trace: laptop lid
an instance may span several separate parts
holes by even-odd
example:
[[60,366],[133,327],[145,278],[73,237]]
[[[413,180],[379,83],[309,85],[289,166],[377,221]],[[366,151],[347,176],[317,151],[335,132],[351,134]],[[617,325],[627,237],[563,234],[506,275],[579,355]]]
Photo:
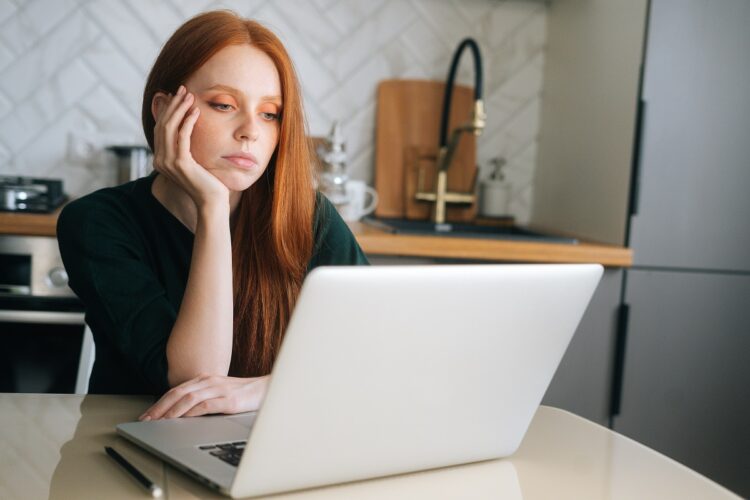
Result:
[[566,265],[490,265],[331,267],[314,269],[305,281],[274,368],[268,392],[254,425],[230,492],[233,497],[267,494],[502,457],[512,454],[518,447],[596,287],[603,270],[599,264]]

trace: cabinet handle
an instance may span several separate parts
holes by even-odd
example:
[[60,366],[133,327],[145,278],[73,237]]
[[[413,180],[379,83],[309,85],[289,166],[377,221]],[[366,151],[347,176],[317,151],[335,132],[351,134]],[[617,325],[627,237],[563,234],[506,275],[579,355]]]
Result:
[[641,156],[644,118],[646,110],[646,101],[640,99],[638,103],[636,115],[636,127],[634,136],[634,140],[631,171],[632,178],[631,183],[629,206],[630,208],[629,212],[630,216],[637,215],[638,211],[640,185],[641,163]]
[[612,418],[620,414],[624,371],[624,366],[629,313],[629,304],[622,303],[618,311],[618,320],[615,342],[615,349],[610,409],[610,427],[612,427]]

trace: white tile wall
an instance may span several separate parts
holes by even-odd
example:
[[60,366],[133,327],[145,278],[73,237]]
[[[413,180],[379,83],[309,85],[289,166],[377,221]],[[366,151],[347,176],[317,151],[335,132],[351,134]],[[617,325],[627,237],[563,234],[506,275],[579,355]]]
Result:
[[[375,90],[378,80],[389,78],[445,79],[454,48],[465,35],[477,38],[483,52],[487,127],[478,144],[478,159],[483,168],[496,155],[508,159],[507,176],[514,185],[511,209],[521,222],[529,220],[544,59],[546,4],[543,0],[299,0],[0,0],[0,175],[29,175],[64,178],[68,193],[78,196],[115,182],[114,171],[105,154],[97,153],[86,159],[70,153],[74,134],[85,134],[104,143],[115,141],[145,143],[140,126],[141,97],[146,75],[162,44],[183,21],[201,11],[227,7],[242,15],[263,21],[282,38],[293,58],[302,83],[311,135],[325,135],[334,119],[342,121],[347,141],[351,176],[373,182],[374,161]],[[470,85],[473,80],[471,59],[465,55],[457,79]]]

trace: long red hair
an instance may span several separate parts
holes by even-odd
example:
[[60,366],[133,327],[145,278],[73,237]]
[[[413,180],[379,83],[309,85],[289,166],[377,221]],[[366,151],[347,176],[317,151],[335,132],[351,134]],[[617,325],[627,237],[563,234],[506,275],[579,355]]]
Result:
[[270,372],[304,278],[313,247],[313,219],[315,204],[311,156],[299,85],[291,60],[282,43],[271,31],[255,21],[244,19],[229,11],[220,10],[200,14],[183,23],[164,45],[148,77],[143,96],[142,122],[147,141],[152,150],[155,121],[151,112],[151,102],[156,92],[173,93],[216,52],[229,45],[250,44],[267,54],[273,61],[280,77],[283,104],[278,145],[263,176],[244,192],[232,220],[233,287],[234,293],[234,337],[230,375],[250,377],[264,375]]

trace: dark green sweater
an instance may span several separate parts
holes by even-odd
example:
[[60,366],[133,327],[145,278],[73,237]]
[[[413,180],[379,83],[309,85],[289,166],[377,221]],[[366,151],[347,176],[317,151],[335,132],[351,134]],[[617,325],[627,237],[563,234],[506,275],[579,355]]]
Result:
[[[115,187],[102,189],[69,203],[61,213],[57,226],[58,242],[71,287],[84,303],[86,322],[92,330],[96,347],[96,356],[89,388],[91,393],[125,394],[161,394],[168,389],[166,343],[177,316],[188,278],[194,235],[152,195],[151,188],[155,175]],[[351,232],[328,200],[323,195],[318,195],[313,231],[315,244],[308,270],[325,265],[359,265],[369,263]]]

